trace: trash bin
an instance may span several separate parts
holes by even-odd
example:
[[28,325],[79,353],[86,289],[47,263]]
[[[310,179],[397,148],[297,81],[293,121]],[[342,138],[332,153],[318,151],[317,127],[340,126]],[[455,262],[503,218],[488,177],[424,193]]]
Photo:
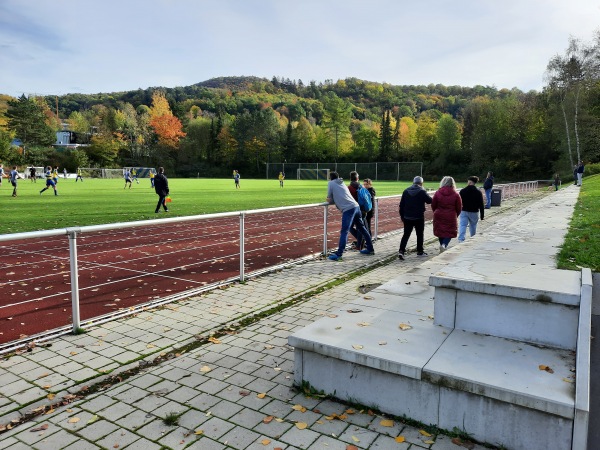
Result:
[[501,206],[502,193],[502,189],[492,189],[491,196],[491,206]]

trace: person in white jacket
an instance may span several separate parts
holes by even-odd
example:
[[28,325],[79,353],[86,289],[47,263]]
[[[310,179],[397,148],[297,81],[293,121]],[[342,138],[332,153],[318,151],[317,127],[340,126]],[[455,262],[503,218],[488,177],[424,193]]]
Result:
[[327,201],[330,204],[334,204],[342,213],[342,221],[340,233],[339,243],[337,251],[329,256],[329,260],[340,260],[346,246],[349,229],[354,225],[357,231],[360,235],[356,237],[359,243],[362,237],[366,243],[366,248],[360,251],[361,254],[368,255],[374,255],[374,249],[370,235],[364,224],[359,206],[350,193],[348,188],[343,181],[335,171],[330,171],[330,181],[328,182]]

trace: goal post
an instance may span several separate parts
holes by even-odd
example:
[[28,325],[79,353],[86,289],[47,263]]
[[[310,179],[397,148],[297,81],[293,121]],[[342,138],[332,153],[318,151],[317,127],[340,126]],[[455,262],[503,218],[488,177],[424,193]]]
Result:
[[[77,168],[80,170],[83,177],[94,178],[113,179],[124,178],[125,168]],[[130,170],[135,169],[137,178],[149,178],[150,172],[156,173],[156,170],[154,168],[142,167],[126,167]]]
[[319,169],[297,168],[297,180],[325,180],[325,181],[329,180],[329,176],[330,170],[328,169]]

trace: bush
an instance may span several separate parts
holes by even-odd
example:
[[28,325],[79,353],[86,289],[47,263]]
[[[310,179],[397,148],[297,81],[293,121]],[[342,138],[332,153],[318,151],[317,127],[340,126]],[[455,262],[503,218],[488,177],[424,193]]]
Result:
[[600,163],[594,163],[596,164],[591,164],[585,165],[585,171],[584,176],[589,176],[593,175],[598,174],[600,173]]

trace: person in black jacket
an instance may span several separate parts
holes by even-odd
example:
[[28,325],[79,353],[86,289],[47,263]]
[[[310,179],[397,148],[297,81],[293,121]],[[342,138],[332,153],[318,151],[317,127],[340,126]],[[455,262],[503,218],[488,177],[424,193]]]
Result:
[[407,243],[414,227],[416,232],[417,242],[417,256],[428,256],[424,251],[424,230],[425,220],[424,216],[426,204],[432,204],[432,199],[427,193],[423,187],[423,178],[417,175],[413,181],[413,185],[403,191],[399,206],[399,211],[400,217],[404,225],[403,234],[400,244],[398,258],[404,261]]
[[470,235],[471,237],[475,235],[479,218],[482,220],[484,219],[484,203],[482,193],[476,186],[476,184],[480,179],[476,176],[470,176],[468,179],[468,184],[465,188],[461,189],[459,193],[462,200],[462,210],[459,219],[459,228],[458,239],[459,243],[464,242],[466,233],[467,226],[469,227]]
[[168,180],[164,173],[164,168],[159,166],[158,172],[154,179],[154,183],[155,191],[159,198],[155,211],[155,213],[159,213],[161,205],[162,205],[166,213],[169,211],[166,205],[166,198],[169,194]]
[[493,172],[488,172],[487,175],[486,179],[484,180],[483,187],[484,188],[486,197],[486,201],[485,208],[488,209],[491,207],[491,193],[494,182]]

